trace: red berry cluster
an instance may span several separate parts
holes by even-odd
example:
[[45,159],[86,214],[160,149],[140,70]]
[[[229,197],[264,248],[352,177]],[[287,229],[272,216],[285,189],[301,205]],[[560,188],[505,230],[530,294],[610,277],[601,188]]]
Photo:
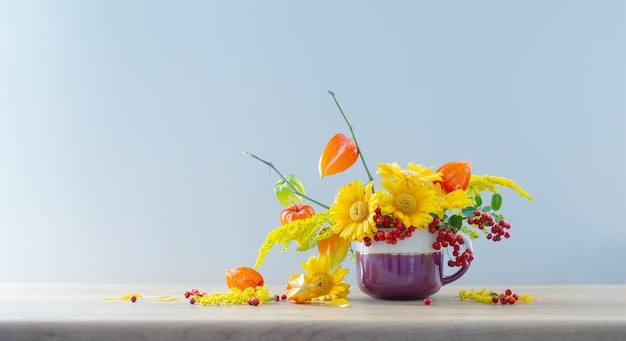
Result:
[[517,293],[513,293],[511,289],[507,289],[502,293],[498,296],[494,294],[491,299],[494,304],[498,303],[499,302],[504,305],[505,304],[513,304],[517,301],[519,297]]
[[[248,305],[257,306],[261,303],[260,302],[259,298],[255,297],[252,297],[247,300]],[[287,299],[287,295],[286,294],[282,294],[282,296],[280,295],[274,295],[273,297],[274,301],[286,300]]]
[[382,215],[380,207],[375,210],[375,214],[373,218],[376,224],[377,232],[373,238],[367,237],[364,238],[364,242],[366,246],[371,246],[372,241],[379,242],[385,242],[388,244],[396,244],[398,240],[403,240],[412,236],[412,233],[416,230],[414,226],[406,227],[402,221],[398,218],[387,215]]
[[487,212],[482,212],[479,210],[474,210],[474,217],[468,218],[468,224],[477,225],[478,229],[484,229],[486,225],[491,227],[490,233],[487,234],[487,239],[493,240],[495,242],[500,241],[502,237],[506,238],[510,238],[510,233],[508,230],[512,227],[506,220],[502,219],[496,223],[491,215]]
[[283,295],[274,295],[274,300],[277,301],[282,300],[280,299],[285,300],[287,299],[287,295],[285,294],[281,294]]
[[188,299],[190,304],[195,304],[196,300],[195,301],[195,296],[201,297],[207,294],[206,292],[200,291],[197,289],[192,289],[190,290],[185,292],[184,295],[185,298]]
[[452,256],[455,258],[448,261],[448,266],[453,267],[465,267],[469,266],[469,262],[473,260],[474,258],[472,251],[466,248],[463,252],[460,251],[461,245],[465,244],[465,241],[461,235],[456,234],[456,232],[445,226],[440,226],[441,222],[439,218],[435,217],[429,225],[429,232],[433,233],[437,233],[436,241],[432,245],[433,249],[438,250],[447,247],[453,247],[453,251]]

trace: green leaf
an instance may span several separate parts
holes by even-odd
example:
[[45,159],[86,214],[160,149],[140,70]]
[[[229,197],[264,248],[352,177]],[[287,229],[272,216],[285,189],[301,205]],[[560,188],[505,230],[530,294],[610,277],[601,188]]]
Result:
[[495,193],[492,195],[491,202],[491,206],[494,211],[496,211],[500,209],[502,204],[502,197],[499,193]]
[[485,206],[483,209],[484,212],[490,211],[492,208],[491,206]]
[[475,201],[477,206],[481,206],[483,202],[482,203],[482,199],[480,195],[476,195],[475,197]]
[[448,223],[453,227],[457,229],[460,229],[462,225],[463,217],[459,215],[453,215],[448,219]]
[[463,216],[466,217],[472,217],[474,216],[474,212],[476,209],[476,207],[471,206],[469,207],[465,207],[467,208],[462,209]]

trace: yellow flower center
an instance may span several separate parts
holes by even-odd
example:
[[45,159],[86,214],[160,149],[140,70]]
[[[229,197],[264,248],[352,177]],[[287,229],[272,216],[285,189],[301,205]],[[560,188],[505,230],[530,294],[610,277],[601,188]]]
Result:
[[413,196],[409,194],[403,193],[396,196],[395,197],[395,206],[402,212],[409,215],[416,211],[417,207],[417,202],[414,196]]
[[332,279],[330,275],[326,273],[321,273],[314,276],[311,280],[312,287],[310,290],[314,297],[325,295],[331,292],[332,284]]
[[368,208],[366,203],[362,201],[355,201],[350,207],[349,211],[349,215],[352,221],[359,222],[360,222],[366,219],[368,214]]

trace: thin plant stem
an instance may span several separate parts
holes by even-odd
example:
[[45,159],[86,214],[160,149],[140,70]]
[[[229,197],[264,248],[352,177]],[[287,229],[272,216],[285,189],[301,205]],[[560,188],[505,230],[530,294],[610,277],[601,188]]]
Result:
[[359,153],[359,156],[361,160],[366,172],[369,179],[369,181],[373,181],[373,178],[368,168],[366,163],[362,152],[355,135],[353,128],[342,109],[335,95],[332,91],[328,91],[329,93],[332,97],[335,103],[343,117],[349,128],[351,134],[356,146]]
[[328,210],[330,207],[311,198],[301,193],[284,177],[272,163],[260,158],[257,156],[248,152],[244,152],[244,156],[245,155],[249,156],[265,164],[275,171],[294,193],[299,196],[316,204]]

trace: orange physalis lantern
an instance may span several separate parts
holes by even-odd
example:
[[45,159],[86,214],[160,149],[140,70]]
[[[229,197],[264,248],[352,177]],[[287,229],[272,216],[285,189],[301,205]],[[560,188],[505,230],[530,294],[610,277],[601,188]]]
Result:
[[449,193],[458,189],[465,190],[469,184],[471,176],[471,164],[470,159],[466,161],[456,161],[447,163],[441,166],[437,171],[443,174],[442,177],[442,181],[435,181],[435,183],[440,183],[445,193]]
[[280,214],[280,220],[283,225],[290,223],[297,220],[308,218],[315,215],[315,211],[311,206],[303,204],[293,204],[282,210]]
[[[331,260],[331,267],[333,269],[343,261],[347,255],[350,248],[350,241],[343,238],[336,234],[332,234],[331,236],[323,240],[318,243],[318,250],[319,254],[329,256]],[[322,229],[321,234],[326,230]]]
[[264,280],[261,274],[255,270],[251,268],[247,267],[238,267],[234,268],[226,269],[226,283],[229,288],[233,288],[235,287],[241,290],[251,287],[255,288],[264,285]]
[[357,160],[359,153],[355,142],[351,139],[341,133],[338,133],[330,139],[325,148],[319,162],[319,172],[321,177],[331,175],[342,172],[352,166]]

